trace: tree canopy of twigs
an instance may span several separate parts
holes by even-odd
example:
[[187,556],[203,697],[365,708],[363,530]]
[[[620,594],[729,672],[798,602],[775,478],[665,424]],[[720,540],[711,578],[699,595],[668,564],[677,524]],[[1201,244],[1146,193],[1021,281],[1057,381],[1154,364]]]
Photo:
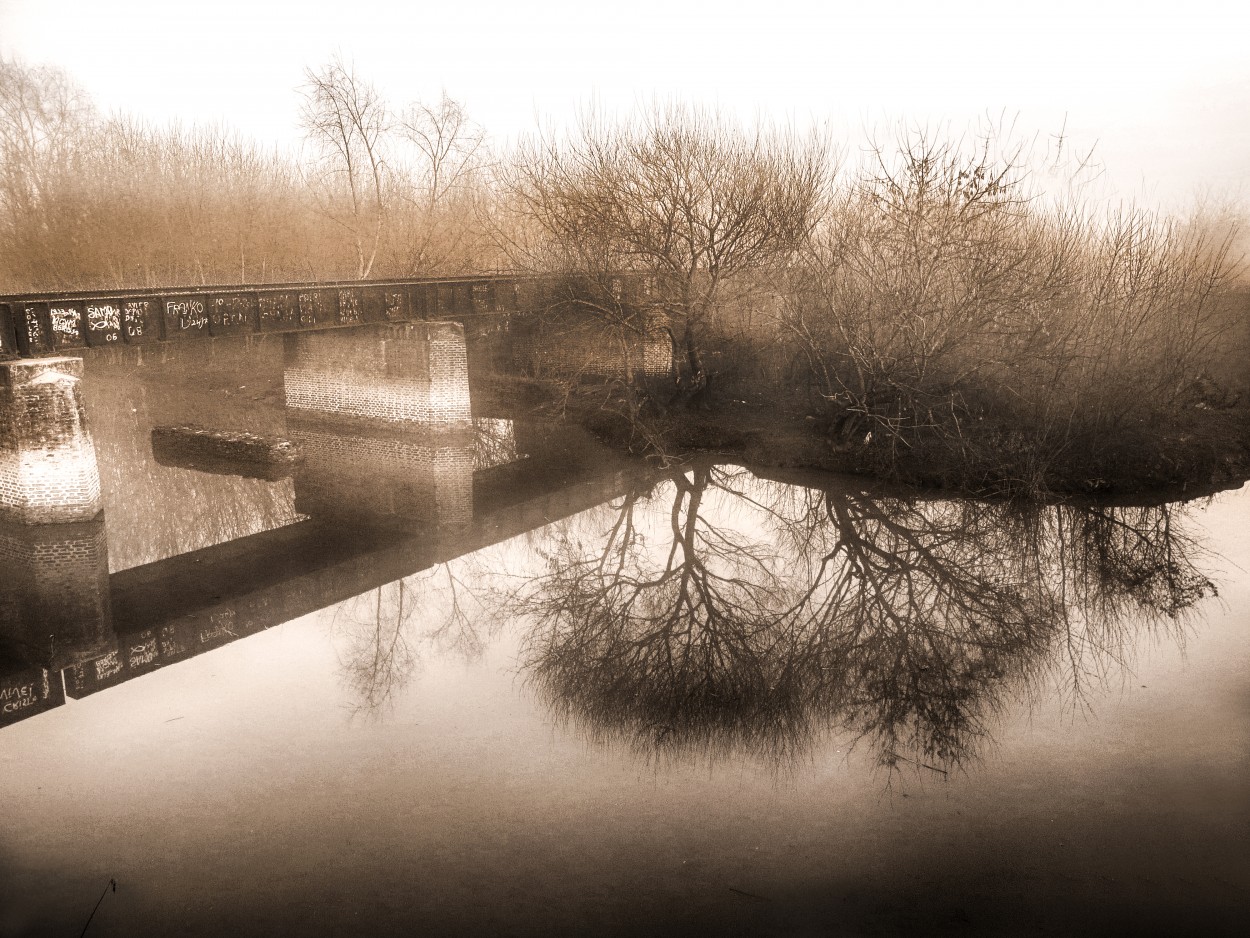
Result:
[[1041,197],[1026,147],[1007,145],[991,127],[975,140],[950,140],[916,128],[903,131],[893,145],[876,147],[867,171],[838,192],[832,210],[795,269],[781,320],[803,353],[823,398],[845,413],[840,427],[846,437],[860,439],[872,432],[881,463],[893,465],[911,449],[924,446],[925,458],[962,467],[964,487],[1031,491],[1043,487],[1052,463],[1075,450],[1095,455],[1103,441],[1122,442],[1125,425],[1169,415],[1201,374],[1230,318],[1220,315],[1219,298],[1230,282],[1232,230],[1214,231],[1130,207],[1099,213],[1073,200]]
[[437,104],[414,102],[405,112],[400,121],[401,133],[416,147],[421,159],[421,177],[425,180],[428,204],[432,206],[439,204],[440,200],[464,185],[471,175],[480,169],[480,161],[485,149],[485,130],[471,120],[462,104],[449,96],[444,89]]
[[718,115],[681,107],[658,107],[636,119],[613,123],[589,116],[568,138],[538,137],[523,144],[499,173],[506,204],[520,220],[516,230],[538,232],[534,240],[509,245],[520,266],[585,271],[619,270],[645,273],[655,279],[658,303],[674,329],[675,347],[686,364],[679,375],[696,391],[708,381],[699,335],[727,279],[748,271],[760,274],[789,262],[815,228],[823,212],[830,171],[830,148],[824,138],[761,127],[746,129]]
[[322,185],[345,187],[350,197],[351,215],[345,218],[329,212],[331,217],[350,232],[356,250],[358,279],[369,277],[377,256],[385,217],[386,158],[385,145],[391,119],[387,107],[375,87],[357,75],[354,67],[336,58],[318,70],[306,69],[303,93],[302,123],[310,141],[321,158]]

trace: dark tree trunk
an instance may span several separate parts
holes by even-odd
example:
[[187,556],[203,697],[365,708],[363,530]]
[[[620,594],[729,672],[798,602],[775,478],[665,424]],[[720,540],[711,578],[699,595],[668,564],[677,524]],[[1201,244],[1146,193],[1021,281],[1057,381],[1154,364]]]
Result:
[[692,319],[688,318],[685,325],[683,339],[684,353],[689,371],[688,389],[692,394],[703,390],[707,383],[707,378],[698,344],[696,338]]

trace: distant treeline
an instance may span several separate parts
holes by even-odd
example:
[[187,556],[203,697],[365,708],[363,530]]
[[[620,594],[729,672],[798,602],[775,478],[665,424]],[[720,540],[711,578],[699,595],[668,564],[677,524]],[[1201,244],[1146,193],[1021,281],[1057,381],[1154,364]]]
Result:
[[497,255],[475,222],[486,187],[483,136],[450,98],[392,114],[373,89],[337,62],[309,76],[303,99],[309,146],[300,160],[272,152],[223,128],[152,127],[125,117],[101,117],[60,70],[0,62],[0,292],[414,275],[494,267]]

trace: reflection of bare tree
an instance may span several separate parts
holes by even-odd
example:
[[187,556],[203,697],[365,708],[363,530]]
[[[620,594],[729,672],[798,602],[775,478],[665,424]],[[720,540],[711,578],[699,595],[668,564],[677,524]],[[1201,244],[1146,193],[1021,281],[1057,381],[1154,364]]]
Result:
[[362,712],[380,712],[394,701],[395,697],[409,682],[417,666],[417,654],[410,637],[409,621],[417,607],[417,592],[403,579],[350,600],[341,607],[347,621],[347,645],[340,658],[344,680],[356,699],[355,709]]
[[482,558],[468,557],[437,566],[382,586],[347,601],[337,608],[334,621],[343,640],[339,654],[342,677],[354,700],[354,711],[377,716],[388,711],[411,681],[419,667],[422,646],[472,659],[481,655],[493,633],[494,623],[487,623],[481,614],[483,606],[474,583],[483,579]]
[[590,550],[567,532],[558,535],[547,573],[521,596],[521,608],[535,618],[541,627],[530,639],[531,660],[546,690],[595,726],[624,726],[659,743],[727,736],[755,745],[803,736],[804,702],[789,692],[800,688],[787,661],[772,652],[786,626],[784,612],[785,582],[777,567],[780,555],[762,550],[733,531],[706,525],[699,514],[712,471],[700,468],[690,475],[675,474],[671,481],[672,504],[666,520],[667,549],[658,552],[636,525],[640,496],[626,498],[602,543]]
[[605,519],[606,533],[590,537],[566,528],[548,554],[548,568],[515,602],[536,625],[528,640],[526,665],[547,699],[599,736],[622,737],[651,753],[734,747],[783,759],[806,749],[814,735],[841,726],[870,741],[886,765],[912,760],[944,771],[975,754],[989,719],[1009,694],[1035,689],[1060,661],[1078,695],[1093,674],[1123,656],[1134,622],[1172,619],[1212,588],[1188,560],[1194,545],[1177,529],[1174,510],[1047,507],[876,497],[854,490],[817,491],[763,482],[746,474],[703,466],[673,476],[649,494],[627,498]]
[[441,565],[433,571],[433,579],[437,581],[440,594],[438,614],[426,622],[425,639],[440,651],[455,653],[466,659],[475,659],[483,653],[497,623],[487,623],[482,616],[483,603],[472,581],[482,579],[485,575],[480,558],[463,558],[458,561]]
[[474,470],[489,468],[514,462],[518,459],[515,429],[511,420],[478,417],[472,420]]
[[1168,630],[1176,641],[1183,640],[1183,620],[1187,611],[1199,600],[1216,592],[1214,584],[1194,566],[1202,554],[1200,545],[1184,531],[1183,508],[1167,505],[1146,507],[1066,506],[1019,513],[1013,535],[1021,546],[1014,553],[1029,562],[1044,585],[1050,646],[1046,661],[1074,704],[1085,704],[1085,690],[1106,680],[1113,668],[1129,664],[1124,655],[1142,628]]

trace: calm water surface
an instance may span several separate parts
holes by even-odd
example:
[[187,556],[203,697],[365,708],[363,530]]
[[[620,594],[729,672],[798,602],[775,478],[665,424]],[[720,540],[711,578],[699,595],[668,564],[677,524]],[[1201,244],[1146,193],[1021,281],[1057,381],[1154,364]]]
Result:
[[[1154,507],[1053,506],[1029,509],[874,490],[861,480],[793,476],[709,463],[664,470],[625,463],[497,404],[476,408],[474,433],[413,438],[379,454],[374,431],[338,427],[348,458],[282,408],[282,341],[90,358],[84,392],[104,482],[107,603],[79,605],[52,656],[70,700],[0,729],[0,935],[78,935],[111,878],[88,935],[623,934],[1129,934],[1239,934],[1250,882],[1250,490]],[[191,423],[304,439],[308,462],[274,478],[152,450],[152,426]]]

